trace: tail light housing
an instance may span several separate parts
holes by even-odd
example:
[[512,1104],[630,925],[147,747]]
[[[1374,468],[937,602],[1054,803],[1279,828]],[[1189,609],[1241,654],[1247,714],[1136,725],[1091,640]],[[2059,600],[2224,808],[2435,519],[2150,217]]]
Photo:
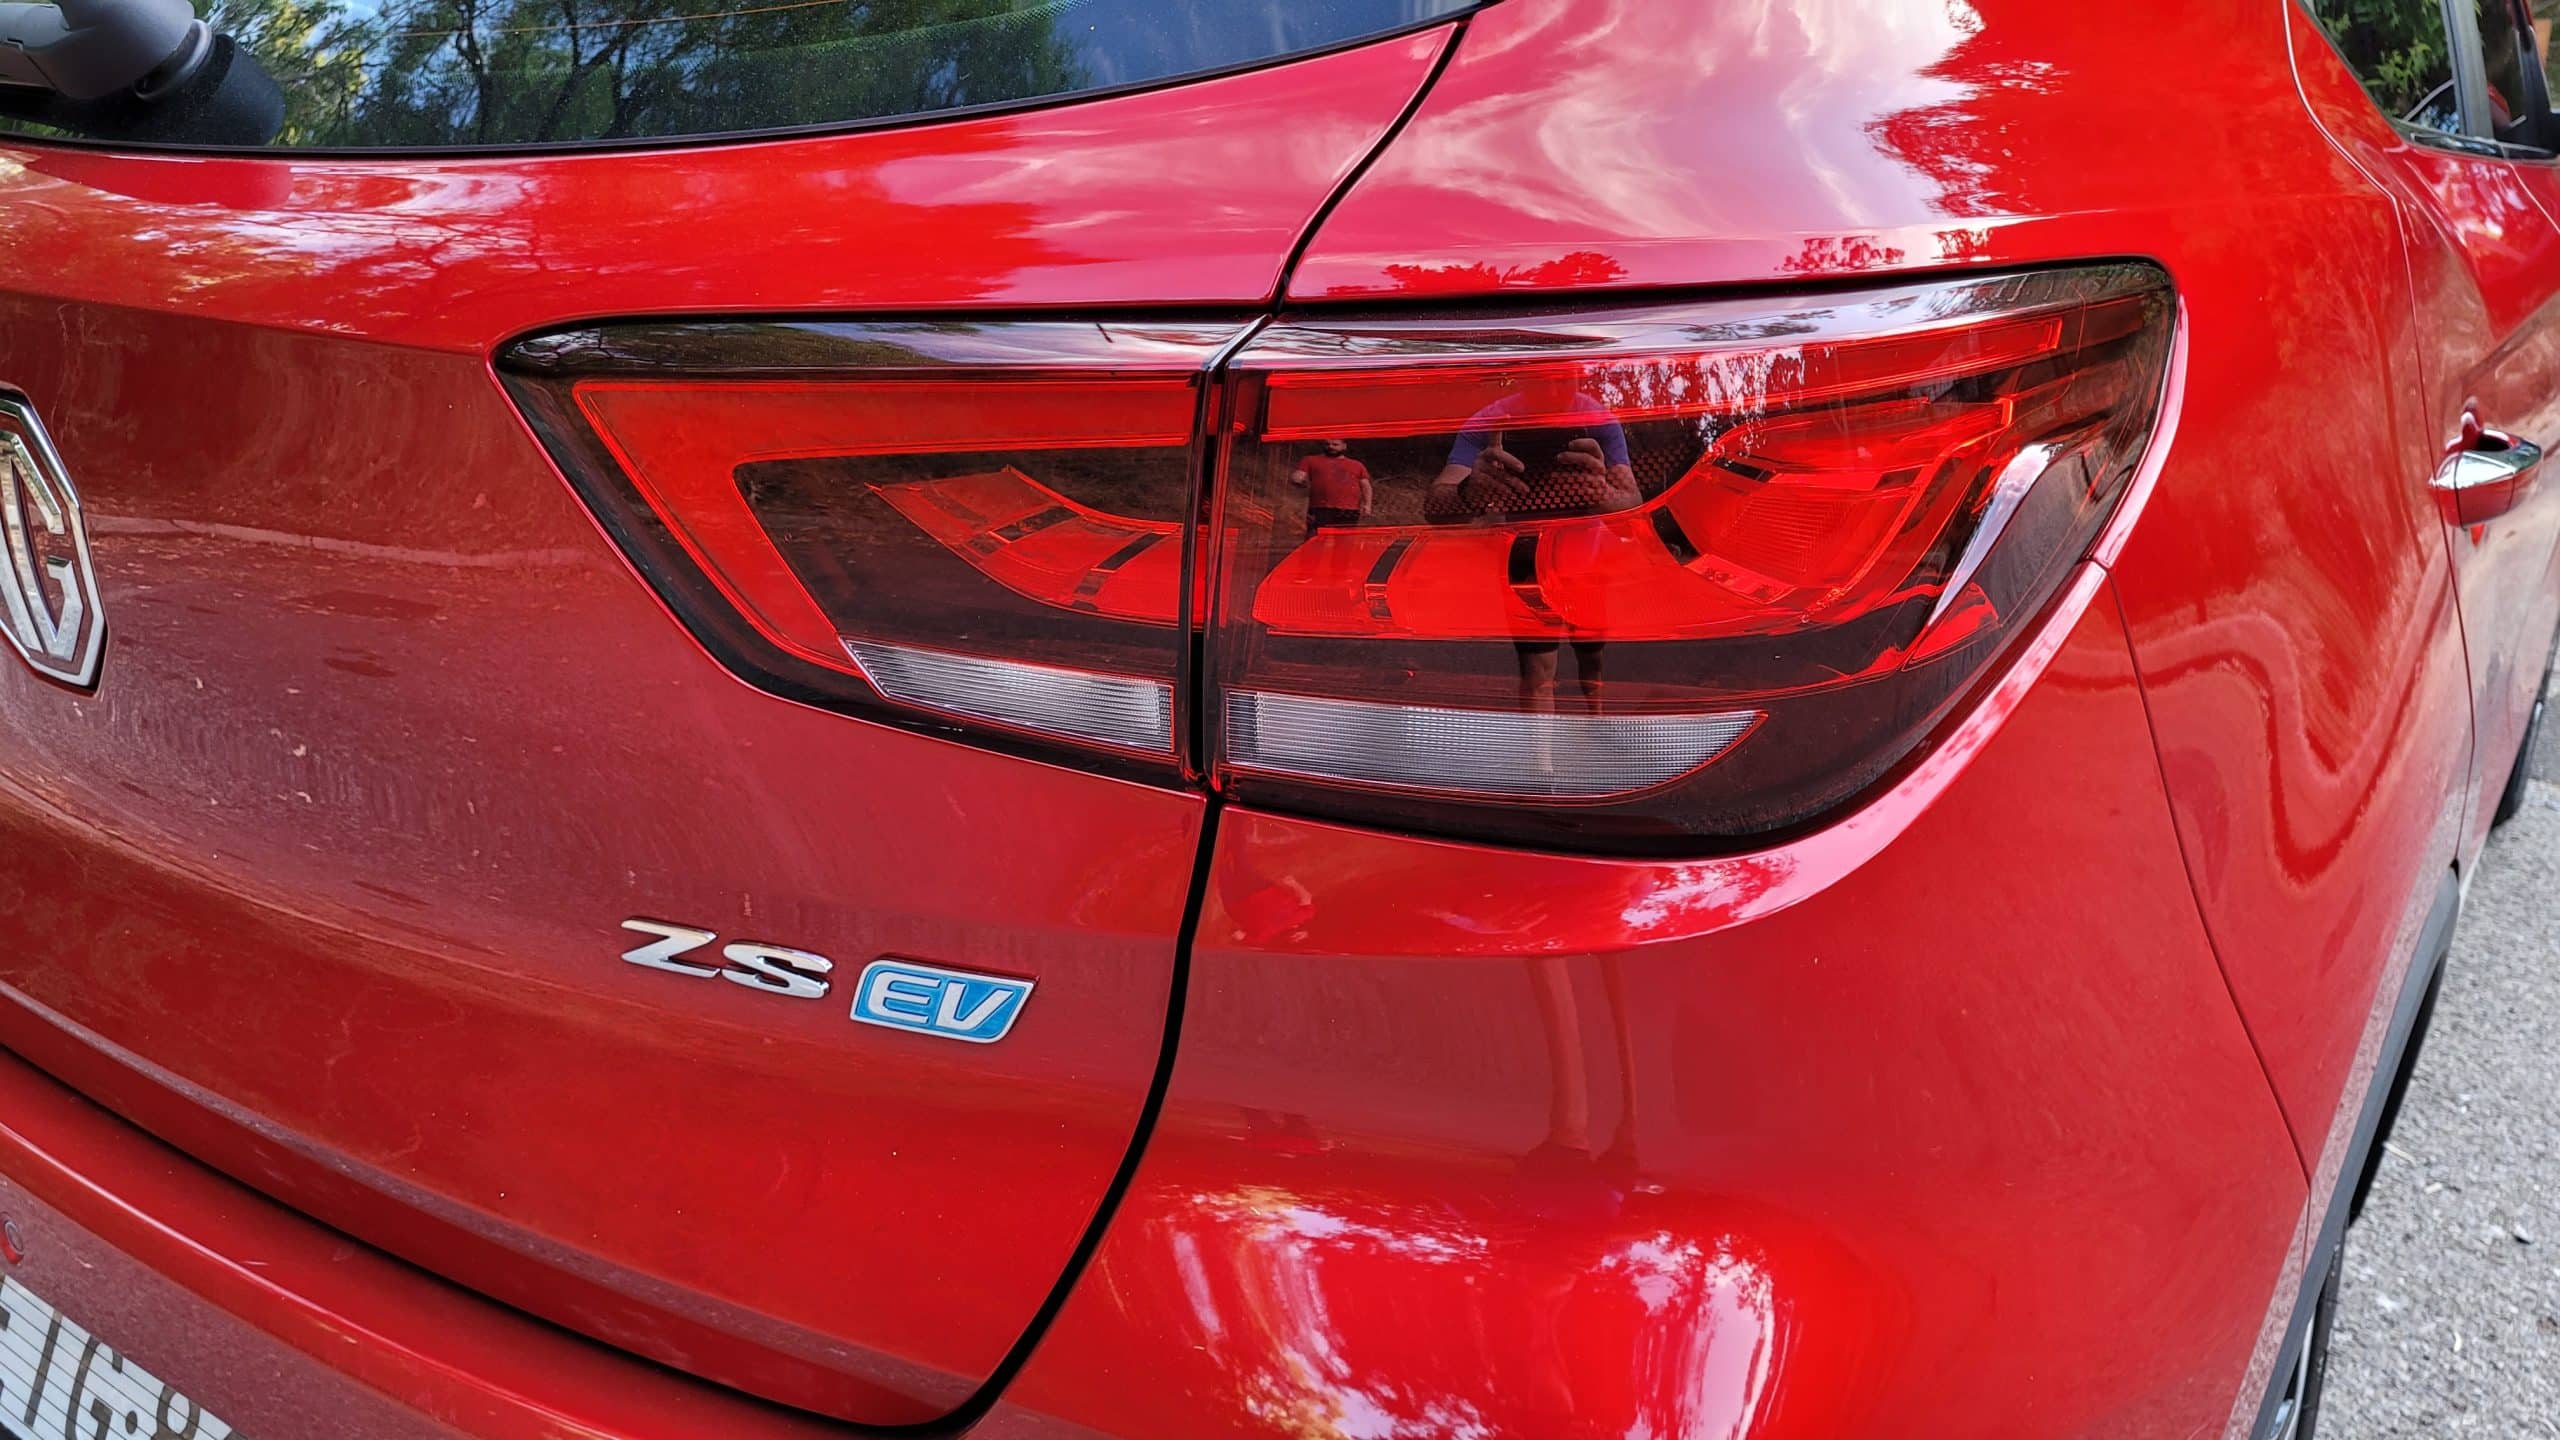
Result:
[[[1260,334],[1230,365],[1212,643],[1217,777],[1238,798],[1479,836],[1618,849],[1678,848],[1798,826],[1853,797],[1913,752],[2044,607],[2116,509],[2151,433],[2162,391],[2170,306],[2156,270],[2125,266],[1918,285],[1793,305],[1748,300],[1492,318],[1383,318],[1282,323]],[[1365,524],[1308,527],[1292,481],[1310,447],[1327,440],[1389,475]]]
[[677,615],[735,672],[780,694],[932,731],[976,736],[1032,752],[1163,780],[1176,774],[1177,678],[1188,657],[1187,543],[1200,470],[1203,397],[1215,359],[1245,324],[953,322],[643,325],[586,328],[520,342],[503,357],[504,382],[595,513]]
[[1298,316],[1262,327],[1053,323],[604,328],[526,342],[507,357],[507,381],[599,515],[679,613],[734,669],[782,693],[1169,778],[1177,773],[1253,803],[1513,843],[1623,851],[1690,851],[1806,825],[1872,786],[1942,728],[2042,614],[2120,506],[2159,415],[2173,317],[2168,286],[2156,268],[2127,264],[1915,284],[1794,302],[1742,299],[1530,313]]

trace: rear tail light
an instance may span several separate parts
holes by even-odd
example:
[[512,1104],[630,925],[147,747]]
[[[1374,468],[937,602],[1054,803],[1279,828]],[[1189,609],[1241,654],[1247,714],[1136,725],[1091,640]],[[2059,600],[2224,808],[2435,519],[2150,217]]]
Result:
[[[1251,802],[1529,844],[1675,850],[1805,823],[1869,787],[1946,722],[2049,603],[2126,493],[2160,405],[2172,310],[2158,271],[2124,265],[1899,287],[1801,304],[1731,301],[1533,315],[1290,319],[1253,335],[1231,326],[1012,324],[612,327],[529,341],[508,356],[508,382],[601,517],[677,611],[741,674],[798,697],[1167,775],[1177,766]],[[1193,686],[1184,636],[1197,630],[1208,664]]]
[[[1752,300],[1488,319],[1302,320],[1262,331],[1230,364],[1211,643],[1217,782],[1244,800],[1528,843],[1664,849],[1795,826],[1851,798],[1902,760],[1958,706],[2084,555],[2129,485],[2162,395],[2170,306],[2156,270],[2125,266],[1913,286],[1788,307]],[[1374,502],[1366,516],[1310,511],[1309,457],[1328,450],[1366,469]]]
[[1215,357],[1241,326],[950,322],[837,325],[623,326],[550,335],[515,347],[505,361],[507,383],[597,513],[672,607],[731,668],[777,692],[927,728],[976,731],[1033,749],[1163,776],[1175,767],[1175,684],[1184,656],[1184,524],[1198,486],[1202,392]]

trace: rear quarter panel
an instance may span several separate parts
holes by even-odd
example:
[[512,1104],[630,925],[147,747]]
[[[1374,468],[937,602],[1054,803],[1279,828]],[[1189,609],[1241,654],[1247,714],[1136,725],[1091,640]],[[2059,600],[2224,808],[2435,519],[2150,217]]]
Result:
[[2406,258],[2392,202],[2314,124],[2291,67],[2302,14],[2290,0],[2083,6],[2000,0],[1909,7],[1840,0],[1697,11],[1594,0],[1509,0],[1480,16],[1410,127],[1335,210],[1290,281],[1292,299],[1535,294],[1567,286],[1802,285],[1884,274],[2136,255],[2167,266],[2183,303],[2191,366],[2176,440],[2142,521],[2112,561],[2186,859],[2213,939],[2312,1173],[2335,1175],[2341,1097],[2365,1093],[2360,1077],[2439,876],[2453,863],[2470,755],[2470,689],[2445,544],[2427,489],[2440,438],[2423,419]]

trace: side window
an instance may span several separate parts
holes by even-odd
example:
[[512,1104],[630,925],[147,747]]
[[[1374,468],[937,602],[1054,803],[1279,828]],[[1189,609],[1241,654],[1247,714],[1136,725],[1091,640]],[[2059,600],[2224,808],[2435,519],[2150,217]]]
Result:
[[2547,105],[2540,50],[2521,0],[2476,0],[2477,25],[2482,45],[2488,110],[2483,122],[2488,136],[2505,143],[2530,146],[2541,145],[2547,127],[2537,113]]
[[2321,24],[2382,110],[2404,125],[2458,135],[2462,131],[2450,40],[2440,0],[2317,0],[2313,8]]
[[2560,20],[2560,0],[2532,0],[2530,11],[2533,36],[2544,66],[2546,81],[2546,94],[2560,95],[2560,63],[2556,63],[2553,50],[2555,20]]

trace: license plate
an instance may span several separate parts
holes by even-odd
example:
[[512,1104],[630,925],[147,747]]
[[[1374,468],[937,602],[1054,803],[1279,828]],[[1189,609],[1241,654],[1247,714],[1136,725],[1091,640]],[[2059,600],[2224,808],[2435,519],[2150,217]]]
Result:
[[13,1278],[0,1280],[0,1435],[19,1440],[221,1440],[234,1434],[232,1428],[128,1360]]

